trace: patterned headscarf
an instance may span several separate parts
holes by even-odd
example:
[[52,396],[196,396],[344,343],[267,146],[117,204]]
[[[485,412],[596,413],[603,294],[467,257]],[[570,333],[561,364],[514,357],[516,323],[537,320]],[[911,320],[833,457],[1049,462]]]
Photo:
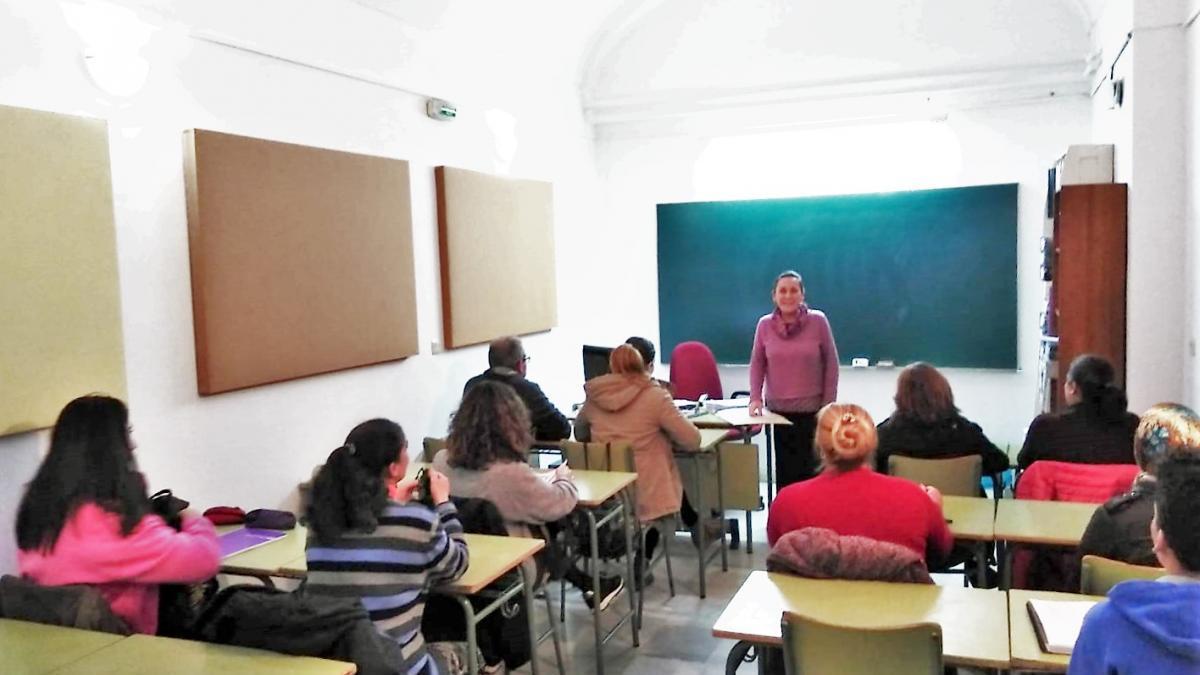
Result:
[[1177,454],[1200,454],[1200,416],[1189,408],[1178,403],[1160,403],[1150,408],[1142,415],[1134,440],[1134,452],[1137,463],[1146,473],[1155,474],[1158,466],[1166,457]]

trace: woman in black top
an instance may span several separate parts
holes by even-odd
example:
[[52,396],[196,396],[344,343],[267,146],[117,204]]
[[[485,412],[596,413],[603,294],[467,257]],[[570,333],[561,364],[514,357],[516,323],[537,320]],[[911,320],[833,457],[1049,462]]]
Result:
[[1074,360],[1069,369],[1063,391],[1068,409],[1064,413],[1038,415],[1031,423],[1023,446],[1018,456],[1018,466],[1023,470],[1035,461],[1044,460],[1096,464],[1134,464],[1133,439],[1139,420],[1137,416],[1128,412],[1126,394],[1114,383],[1114,367],[1103,358],[1093,355],[1081,355]]
[[924,459],[940,459],[974,455],[981,455],[983,474],[998,474],[1009,467],[1008,457],[984,435],[980,427],[962,416],[955,405],[951,388],[945,377],[930,364],[919,362],[905,367],[899,375],[895,397],[896,410],[891,416],[878,425],[879,444],[876,453],[876,470],[881,473],[887,473],[888,457],[893,454]]

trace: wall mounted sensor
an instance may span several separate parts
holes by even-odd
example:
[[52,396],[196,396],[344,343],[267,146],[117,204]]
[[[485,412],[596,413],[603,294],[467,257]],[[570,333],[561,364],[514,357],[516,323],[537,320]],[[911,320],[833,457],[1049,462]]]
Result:
[[457,118],[457,108],[451,102],[436,98],[429,98],[426,103],[426,111],[428,116],[434,120],[443,121],[451,121]]

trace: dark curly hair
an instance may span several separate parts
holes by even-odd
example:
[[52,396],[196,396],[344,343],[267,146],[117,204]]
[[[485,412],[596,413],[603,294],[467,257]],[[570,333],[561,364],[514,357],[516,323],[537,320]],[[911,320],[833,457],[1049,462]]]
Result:
[[1167,458],[1159,467],[1155,495],[1156,518],[1160,529],[1181,564],[1190,572],[1200,573],[1200,455],[1182,454]]
[[328,543],[336,540],[347,531],[373,532],[378,524],[378,518],[387,504],[387,486],[383,474],[389,465],[399,460],[407,439],[400,425],[387,419],[376,418],[357,425],[348,435],[344,445],[333,451],[313,481],[311,502],[307,511],[307,520],[318,541]]
[[449,464],[456,467],[480,471],[496,461],[526,461],[533,441],[530,416],[526,406],[512,387],[501,382],[483,381],[471,387],[465,395],[451,422],[447,443]]

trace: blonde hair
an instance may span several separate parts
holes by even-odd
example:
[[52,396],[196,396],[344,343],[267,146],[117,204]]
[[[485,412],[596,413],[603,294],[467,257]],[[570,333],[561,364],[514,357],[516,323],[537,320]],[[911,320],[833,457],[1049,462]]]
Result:
[[610,355],[610,372],[617,374],[628,375],[647,374],[646,365],[640,353],[632,346],[628,344],[622,344],[614,349]]
[[1134,456],[1140,468],[1151,474],[1156,474],[1159,464],[1168,457],[1186,454],[1200,454],[1200,417],[1188,407],[1175,403],[1160,403],[1153,406],[1142,415],[1134,437]]
[[867,411],[858,405],[834,402],[826,405],[818,413],[814,446],[819,456],[823,468],[844,471],[854,469],[861,465],[872,455],[878,444],[878,439],[875,424]]

